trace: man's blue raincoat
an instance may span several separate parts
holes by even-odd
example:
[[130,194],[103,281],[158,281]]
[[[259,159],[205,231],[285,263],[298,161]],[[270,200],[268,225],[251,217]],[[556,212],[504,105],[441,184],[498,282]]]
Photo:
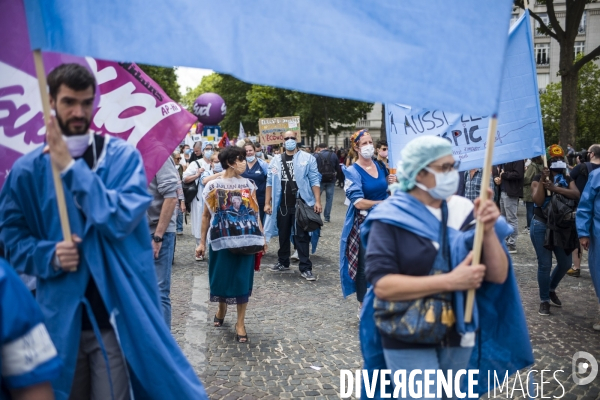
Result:
[[[509,256],[509,274],[504,284],[483,283],[477,291],[472,323],[464,325],[464,301],[466,297],[464,292],[454,292],[454,311],[457,321],[456,328],[459,333],[477,332],[475,346],[468,367],[470,369],[479,369],[477,394],[482,395],[494,387],[493,370],[499,378],[508,371],[510,375],[534,362],[528,331],[512,264]],[[361,228],[361,238],[366,247],[372,222],[379,221],[403,228],[433,241],[437,241],[441,223],[419,200],[404,192],[398,191],[375,208],[368,216]],[[376,369],[386,369],[380,335],[374,321],[373,310],[374,293],[371,287],[364,300],[359,331],[364,364],[363,368],[369,370],[369,376]],[[466,256],[473,247],[474,231],[462,232],[447,227],[451,250],[452,264],[455,268]],[[511,228],[501,217],[496,224],[496,232],[501,242],[511,232]],[[362,384],[362,398],[366,398],[365,385]],[[380,398],[380,391],[378,386],[374,398]],[[488,382],[488,371],[491,371],[491,382]]]
[[588,262],[590,271],[597,297],[600,301],[600,207],[600,169],[596,169],[588,176],[588,181],[580,199],[576,214],[576,222],[577,232],[579,237],[590,237],[590,242],[588,256]]
[[[310,206],[314,206],[316,200],[312,191],[312,186],[320,186],[321,175],[318,171],[316,159],[310,154],[303,151],[297,151],[293,157],[293,173],[298,189],[301,198]],[[282,154],[274,156],[268,165],[267,181],[266,186],[272,188],[272,214],[266,214],[264,227],[267,244],[272,237],[278,236],[277,219],[277,212],[280,204],[282,191],[281,180],[281,174],[285,172],[282,166]],[[320,229],[310,233],[312,249],[313,254],[316,250],[320,234]]]
[[147,191],[147,182],[141,157],[137,150],[120,139],[106,137],[105,147],[93,172],[81,158],[62,177],[71,230],[84,240],[79,244],[80,262],[77,272],[67,273],[52,266],[56,244],[63,240],[51,170],[49,154],[42,154],[42,146],[17,160],[0,193],[0,245],[4,248],[6,257],[19,272],[37,276],[37,299],[43,312],[49,333],[65,365],[62,375],[52,382],[57,399],[68,399],[74,373],[81,331],[82,307],[87,301],[84,296],[89,277],[93,276],[108,311],[129,367],[129,375],[134,395],[139,399],[203,399],[207,397],[195,373],[172,336],[162,317],[149,230],[145,215],[151,199]]

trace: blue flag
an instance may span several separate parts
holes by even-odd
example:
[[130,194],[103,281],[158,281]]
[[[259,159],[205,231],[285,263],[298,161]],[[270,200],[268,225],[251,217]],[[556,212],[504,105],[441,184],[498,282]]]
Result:
[[323,0],[286,1],[274,0],[239,1],[183,0],[171,1],[155,0],[101,1],[63,0],[25,0],[32,48],[117,61],[132,61],[154,65],[200,67],[231,74],[245,81],[329,96],[374,102],[397,102],[452,111],[478,114],[495,113],[498,109],[498,99],[512,0],[463,0],[459,2],[444,0],[375,0],[371,1]]
[[[545,148],[535,62],[533,52],[529,12],[527,10],[510,30],[502,79],[493,164],[499,164],[532,157],[544,154]],[[390,150],[389,161],[394,167],[401,159],[400,152],[408,142],[420,135],[436,135],[447,139],[453,146],[454,157],[461,162],[460,170],[466,170],[483,167],[489,121],[489,115],[475,114],[457,114],[433,108],[424,109],[405,106],[398,104],[386,104],[386,130]]]

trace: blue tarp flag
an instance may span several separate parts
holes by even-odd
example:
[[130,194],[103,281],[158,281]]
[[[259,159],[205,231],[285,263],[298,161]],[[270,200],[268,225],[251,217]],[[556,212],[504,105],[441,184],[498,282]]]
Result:
[[[535,62],[533,51],[529,13],[527,10],[510,30],[502,80],[493,163],[498,164],[536,156],[544,154],[545,148]],[[386,104],[386,125],[388,142],[390,146],[389,161],[394,166],[401,160],[400,152],[406,144],[419,135],[436,135],[446,138],[453,146],[454,157],[461,162],[460,170],[465,170],[483,167],[487,142],[487,132],[490,118],[484,114],[457,114],[433,108],[424,109],[404,106],[397,104]]]
[[78,0],[25,0],[32,48],[117,61],[131,61],[156,65],[209,68],[251,82],[324,95],[374,102],[397,102],[458,112],[481,114],[496,113],[512,0],[481,1],[477,0],[448,1],[444,0],[375,0],[371,1],[323,0],[286,1],[274,0],[239,1],[181,0],[175,1],[153,0],[104,1]]

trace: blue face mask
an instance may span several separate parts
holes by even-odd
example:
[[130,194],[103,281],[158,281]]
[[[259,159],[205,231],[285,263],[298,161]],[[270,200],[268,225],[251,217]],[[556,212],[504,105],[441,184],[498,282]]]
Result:
[[297,143],[295,140],[286,140],[285,143],[285,147],[287,151],[293,151],[296,149]]
[[186,154],[190,155],[192,153],[192,149],[188,149],[185,151],[185,155]]
[[247,162],[251,163],[255,161],[256,157],[257,156],[252,155],[254,156],[247,156],[246,158]]
[[262,158],[263,156],[263,152],[257,152],[256,155],[257,157]]
[[211,155],[212,157],[213,151],[211,150],[205,150],[204,152],[204,156],[206,159],[210,159]]
[[440,200],[444,200],[455,194],[458,189],[459,183],[459,174],[457,170],[453,170],[445,173],[435,171],[429,168],[424,168],[435,176],[436,186],[432,188],[428,188],[420,183],[416,183],[416,186],[429,193],[434,198]]
[[213,166],[213,172],[218,173],[223,171],[222,165],[219,163],[215,163]]

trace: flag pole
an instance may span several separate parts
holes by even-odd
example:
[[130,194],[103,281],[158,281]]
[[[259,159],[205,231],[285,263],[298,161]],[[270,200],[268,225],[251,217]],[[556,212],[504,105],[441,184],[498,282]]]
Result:
[[[482,188],[480,192],[480,207],[486,201],[488,200],[488,191],[483,189],[484,187],[487,188],[487,184],[490,180],[491,174],[493,156],[493,152],[495,144],[495,139],[497,127],[497,115],[493,115],[489,123],[484,166],[481,180],[482,184]],[[481,260],[484,229],[484,224],[479,220],[477,220],[476,225],[473,253],[472,265],[479,264]],[[475,289],[470,289],[467,294],[464,319],[465,323],[470,323],[472,319],[472,315],[475,293]]]
[[[57,201],[60,220],[63,236],[63,240],[67,242],[72,242],[72,239],[65,199],[63,186],[60,174],[55,164],[51,162],[53,178]],[[50,106],[49,97],[47,89],[47,84],[46,75],[43,62],[41,50],[34,50],[33,52],[36,72],[42,101],[44,120],[47,124],[50,119]]]

